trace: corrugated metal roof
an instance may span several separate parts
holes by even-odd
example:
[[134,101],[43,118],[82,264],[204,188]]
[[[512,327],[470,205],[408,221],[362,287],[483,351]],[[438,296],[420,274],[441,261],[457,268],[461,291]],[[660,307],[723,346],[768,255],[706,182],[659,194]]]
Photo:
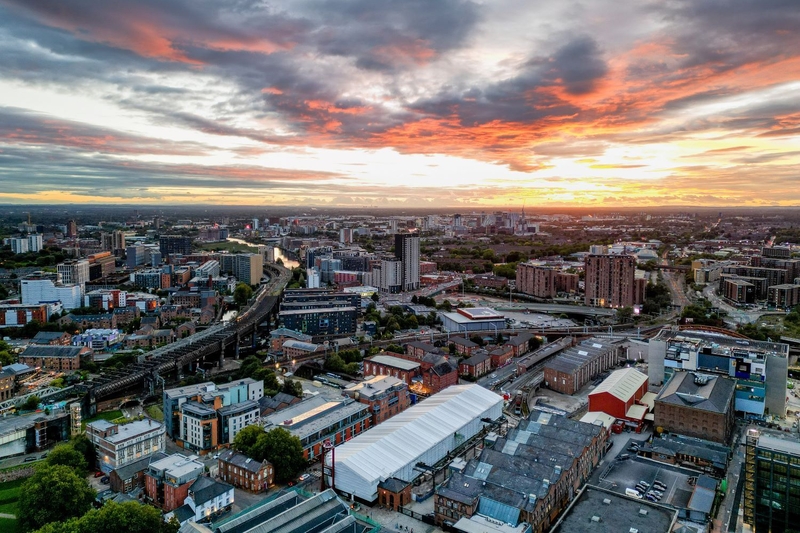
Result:
[[590,396],[602,393],[608,393],[617,398],[623,401],[628,401],[647,380],[647,376],[633,368],[623,368],[615,371],[591,392]]

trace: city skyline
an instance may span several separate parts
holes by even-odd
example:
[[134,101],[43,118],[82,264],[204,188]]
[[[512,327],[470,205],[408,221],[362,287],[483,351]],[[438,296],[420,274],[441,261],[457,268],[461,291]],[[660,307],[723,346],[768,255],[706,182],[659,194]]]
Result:
[[346,207],[472,208],[626,206],[800,206],[798,138],[800,134],[800,12],[791,0],[621,3],[615,2],[418,2],[310,1],[263,4],[255,2],[114,1],[91,5],[75,0],[36,3],[0,0],[0,204],[66,203],[287,205]]

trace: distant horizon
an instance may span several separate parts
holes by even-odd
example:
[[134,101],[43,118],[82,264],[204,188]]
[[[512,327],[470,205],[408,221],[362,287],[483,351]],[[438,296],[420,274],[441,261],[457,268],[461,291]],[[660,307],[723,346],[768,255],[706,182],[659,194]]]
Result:
[[[130,203],[64,203],[4,204],[0,203],[0,210],[7,209],[17,210],[22,208],[41,209],[51,208],[108,209],[120,208],[133,210],[162,211],[172,210],[185,211],[195,209],[218,209],[226,211],[243,210],[273,210],[354,211],[405,211],[434,213],[445,211],[468,213],[474,211],[521,211],[524,206],[480,206],[472,205],[450,206],[357,206],[335,205],[290,205],[226,204],[152,204]],[[715,206],[711,205],[657,206],[612,206],[606,205],[588,206],[584,205],[570,206],[565,205],[559,206],[548,205],[544,206],[524,205],[525,213],[571,211],[607,213],[662,212],[697,210],[712,212],[780,210],[785,211],[800,209],[800,205],[790,206],[775,205],[765,206]]]
[[800,207],[800,11],[793,0],[622,2],[419,0],[396,2],[376,0],[243,2],[195,0],[117,0],[110,2],[0,0],[0,202],[31,205],[125,204],[299,206],[307,208],[363,208],[508,209],[525,204],[531,208],[671,207],[676,209]]

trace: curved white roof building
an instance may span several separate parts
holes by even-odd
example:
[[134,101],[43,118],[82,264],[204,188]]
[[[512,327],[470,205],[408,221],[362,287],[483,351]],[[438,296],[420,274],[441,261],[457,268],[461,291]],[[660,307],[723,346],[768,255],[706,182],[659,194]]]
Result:
[[503,398],[477,384],[451,386],[358,436],[335,449],[335,488],[368,501],[377,500],[377,487],[380,482],[393,477],[406,481],[411,481],[422,472],[413,469],[419,461],[432,466],[457,447],[478,433],[487,424],[480,419],[488,418],[496,421],[502,414]]

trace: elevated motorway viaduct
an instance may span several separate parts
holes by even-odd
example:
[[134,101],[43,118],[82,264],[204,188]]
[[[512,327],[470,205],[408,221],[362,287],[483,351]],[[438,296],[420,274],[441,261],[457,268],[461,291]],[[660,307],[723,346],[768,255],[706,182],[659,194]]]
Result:
[[258,326],[265,321],[277,323],[277,315],[281,292],[291,278],[291,271],[277,265],[267,264],[264,271],[270,276],[270,281],[261,286],[247,309],[230,322],[214,324],[208,328],[189,337],[147,353],[144,360],[130,365],[122,369],[106,371],[101,377],[87,384],[84,402],[84,412],[89,415],[95,414],[97,401],[118,395],[142,383],[145,390],[152,392],[165,375],[175,372],[179,373],[183,368],[201,360],[217,359],[221,366],[226,352],[233,351],[238,358],[239,347],[246,342],[254,346]]

